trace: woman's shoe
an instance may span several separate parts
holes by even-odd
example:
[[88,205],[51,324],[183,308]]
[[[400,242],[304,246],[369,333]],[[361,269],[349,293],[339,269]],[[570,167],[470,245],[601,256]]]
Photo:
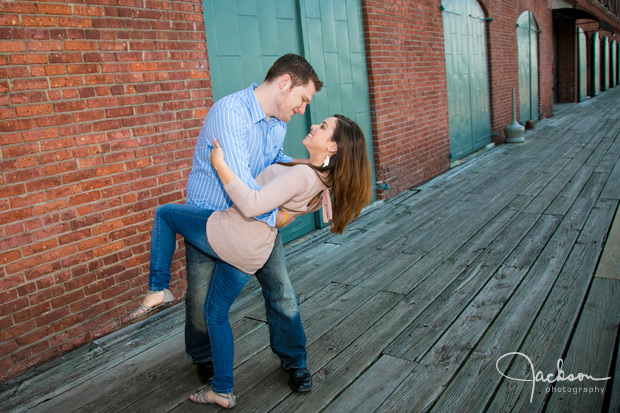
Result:
[[[215,404],[228,409],[233,409],[236,405],[236,399],[233,393],[217,393],[213,391],[210,387],[206,387],[200,391],[189,396],[190,400],[196,403],[205,404]],[[212,391],[215,396],[224,399],[229,403],[226,406],[219,403],[215,400],[211,400],[208,395],[208,391]]]
[[[134,323],[145,319],[153,315],[170,306],[174,299],[173,295],[169,289],[164,289],[164,298],[161,304],[151,307],[145,305],[141,303],[138,309],[131,313],[129,317],[129,324]],[[155,291],[147,291],[147,296],[160,293],[162,291]]]

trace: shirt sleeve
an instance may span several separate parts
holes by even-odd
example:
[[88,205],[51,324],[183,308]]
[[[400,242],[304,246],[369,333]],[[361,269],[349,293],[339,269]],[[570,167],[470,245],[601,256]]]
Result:
[[[256,181],[252,174],[249,166],[251,154],[248,151],[248,138],[249,136],[247,115],[243,114],[239,109],[231,105],[226,107],[220,108],[215,115],[213,124],[213,129],[210,134],[209,145],[209,156],[213,146],[213,138],[217,138],[224,152],[226,163],[243,183],[253,190],[260,190],[261,186]],[[276,221],[277,209],[266,210],[259,214],[253,215],[258,219],[274,226]]]
[[278,175],[259,190],[253,190],[243,183],[239,178],[235,178],[224,187],[227,193],[235,205],[245,217],[252,217],[286,204],[290,200],[296,196],[305,193],[311,186],[311,181],[312,177],[305,170],[307,167],[301,165],[291,167],[284,173]]
[[280,149],[278,153],[274,162],[275,163],[281,162],[282,163],[289,163],[291,162],[293,158],[290,156],[284,154],[282,149]]

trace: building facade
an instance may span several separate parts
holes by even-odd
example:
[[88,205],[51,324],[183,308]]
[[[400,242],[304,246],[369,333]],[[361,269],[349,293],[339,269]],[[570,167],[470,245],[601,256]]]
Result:
[[[513,89],[518,121],[532,123],[553,115],[553,103],[571,103],[593,98],[619,83],[620,0],[584,0],[257,0],[253,1],[187,0],[88,0],[81,2],[37,2],[18,0],[0,3],[0,138],[0,380],[6,380],[121,327],[145,289],[148,272],[150,229],[155,208],[164,203],[183,202],[195,142],[204,118],[215,99],[258,81],[278,56],[291,51],[306,56],[326,83],[323,91],[316,95],[306,114],[291,121],[285,151],[295,156],[304,156],[300,142],[310,125],[336,112],[353,118],[363,127],[373,161],[376,199],[388,199],[445,171],[454,163],[493,143],[503,143],[505,126],[512,121]],[[172,291],[181,298],[185,289],[182,241],[173,263]],[[308,215],[284,235],[288,240],[314,229],[319,221]]]

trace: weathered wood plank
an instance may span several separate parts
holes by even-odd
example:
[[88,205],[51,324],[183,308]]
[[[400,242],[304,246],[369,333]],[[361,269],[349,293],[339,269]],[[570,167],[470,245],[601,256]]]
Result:
[[[494,283],[492,279],[496,271],[509,259],[510,267],[529,268],[557,227],[560,220],[556,217],[546,216],[541,218],[523,213],[510,228],[499,235],[485,252],[457,276],[454,280],[422,313],[412,324],[408,326],[394,342],[386,348],[385,353],[415,361],[420,361],[433,345],[468,306],[479,307],[474,303],[478,300],[477,295]],[[493,288],[488,294],[494,295],[491,301],[498,303],[507,301],[509,287],[516,288],[519,278],[513,273],[508,281],[502,281],[501,286]],[[527,234],[528,240],[519,245]]]
[[[18,406],[26,408],[38,405],[56,397],[65,398],[72,389],[80,385],[88,386],[88,383],[99,379],[99,375],[125,361],[127,357],[131,357],[158,345],[153,340],[153,335],[161,334],[160,339],[167,340],[179,333],[180,323],[178,319],[168,317],[164,314],[157,314],[140,325],[135,325],[128,328],[124,334],[117,333],[106,336],[79,350],[75,353],[67,356],[69,362],[63,363],[57,362],[39,376],[35,376],[22,381],[18,381],[14,384],[8,383],[14,390],[7,389],[12,395],[6,399],[2,398],[2,405],[8,408]],[[180,313],[179,305],[166,311]],[[56,383],[50,387],[48,383]],[[124,340],[118,338],[124,336]]]
[[[315,320],[320,320],[328,304],[346,300],[347,294],[353,288],[342,284],[330,283],[319,293],[315,294],[309,299],[303,302],[300,306],[300,312],[308,343],[314,338],[309,333],[317,321]],[[240,364],[248,360],[269,346],[269,333],[268,324],[264,325],[243,337],[235,338],[235,363]],[[328,316],[325,320],[325,324],[334,319]],[[340,313],[332,312],[337,318]]]
[[394,389],[398,385],[410,374],[416,364],[410,361],[387,355],[384,355],[375,363],[323,411],[336,413],[347,412],[353,412],[360,408],[360,411],[368,412],[376,410]]
[[[165,340],[161,340],[154,346],[139,353],[126,356],[118,353],[118,358],[107,358],[109,363],[114,365],[110,366],[88,380],[70,388],[55,397],[36,406],[32,411],[36,412],[65,411],[76,411],[109,392],[125,385],[130,386],[134,378],[151,372],[153,360],[164,360],[176,354],[182,354],[184,350],[184,340],[178,330],[176,334]],[[94,382],[97,382],[97,391],[92,391]]]
[[620,216],[617,206],[616,209],[616,214],[607,238],[600,262],[595,274],[596,277],[620,280]]
[[[470,223],[469,232],[457,230],[446,242],[440,244],[432,251],[389,283],[385,288],[390,291],[405,293],[412,291],[417,285],[423,283],[427,277],[436,277],[448,273],[459,273],[476,259],[493,241],[502,230],[514,220],[517,215],[513,210],[505,209],[496,214],[495,211],[498,206],[501,210],[502,203],[497,206],[493,205],[474,216]],[[420,274],[414,278],[411,278],[411,274]],[[474,207],[473,211],[478,211],[478,207]]]
[[620,159],[618,159],[612,171],[611,172],[601,195],[602,198],[620,200]]
[[610,371],[612,357],[620,320],[620,282],[615,280],[600,279],[594,278],[587,299],[562,367],[565,378],[570,374],[577,376],[580,372],[596,379],[604,379],[598,381],[587,378],[582,381],[567,380],[557,381],[551,390],[551,397],[546,407],[547,412],[565,412],[576,408],[584,412],[600,412],[603,405],[604,397],[604,389],[607,384],[607,378]]
[[612,386],[608,385],[606,389],[606,393],[611,393],[609,405],[609,412],[616,413],[620,413],[620,381],[619,377],[620,367],[620,345],[616,349],[616,362],[614,370],[614,376]]
[[[580,236],[566,264],[524,342],[520,349],[514,349],[530,358],[538,371],[543,371],[547,374],[555,372],[558,359],[563,358],[591,281],[591,276],[600,253],[600,247],[590,238],[597,232],[588,230]],[[542,383],[536,385],[532,395],[532,384],[505,379],[501,383],[489,406],[491,411],[500,411],[509,410],[526,412],[542,407],[547,397],[547,387]],[[603,237],[604,228],[598,222],[610,220],[614,210],[605,203],[600,203],[591,216],[587,226],[599,226],[597,238]],[[525,363],[525,357],[518,356],[513,364],[505,374],[509,377],[525,379],[527,374],[531,371]],[[512,357],[501,364],[501,371],[506,372],[505,367]],[[594,216],[599,214],[608,217],[600,220]]]
[[525,209],[526,212],[537,213],[544,213],[549,205],[553,202],[558,195],[584,163],[589,154],[585,152],[579,152],[576,156],[569,161],[553,178]]
[[[533,314],[528,309],[521,306],[521,302],[510,299],[512,303],[517,303],[516,308],[508,304],[498,318],[502,323],[495,322],[493,329],[489,331],[483,340],[475,350],[475,354],[484,354],[480,357],[472,357],[465,365],[451,384],[450,388],[442,395],[438,402],[437,407],[441,409],[463,409],[467,410],[480,403],[484,403],[493,393],[501,378],[492,367],[499,356],[514,351],[519,348],[526,331],[530,328],[529,322]],[[606,207],[595,209],[579,236],[573,251],[566,260],[565,267],[560,274],[577,267],[574,271],[580,276],[591,277],[600,251],[600,243],[609,224],[610,217],[608,203]],[[528,276],[531,282],[524,282],[515,296],[530,294],[524,301],[535,299],[544,304],[544,296],[553,283],[538,284],[540,280],[531,280],[532,275],[537,273],[538,260]],[[565,219],[562,223],[559,234],[565,234],[567,243],[562,252],[571,242],[572,226],[569,219]],[[476,386],[464,397],[459,395],[459,391],[470,386]],[[500,333],[503,328],[505,336],[501,344],[495,334]],[[550,274],[547,268],[540,268],[543,273],[542,280]],[[591,253],[586,255],[576,251],[583,251],[585,245]],[[509,320],[513,311],[520,315],[514,319]],[[533,307],[537,309],[542,305],[532,302]],[[498,341],[489,340],[490,345],[486,345],[488,337]],[[491,355],[495,355],[495,360],[491,359]],[[507,345],[512,342],[513,348]],[[482,365],[485,361],[489,365]],[[501,354],[496,354],[502,350]]]
[[[479,319],[474,306],[470,306],[446,332],[415,369],[412,378],[404,382],[394,394],[382,405],[380,409],[399,411],[413,405],[421,408],[429,408],[436,403],[440,403],[439,411],[460,411],[479,410],[481,406],[474,404],[462,409],[457,406],[463,400],[478,400],[481,389],[494,372],[494,359],[504,353],[517,348],[538,310],[553,282],[559,273],[568,254],[567,245],[573,245],[578,235],[576,231],[561,227],[553,236],[517,290],[493,322],[493,328],[487,331],[484,327],[493,319]],[[494,303],[486,303],[482,300],[479,305],[483,308]],[[487,311],[482,311],[480,315],[495,317]],[[480,329],[472,328],[472,324],[476,325]]]
[[[238,327],[238,323],[233,325],[233,335],[235,339],[235,387],[242,390],[244,384],[262,380],[270,372],[276,371],[280,361],[271,352],[269,345],[269,334],[267,326],[262,322],[256,322],[258,327],[250,333],[240,337]],[[138,401],[127,411],[153,411],[173,409],[183,405],[182,412],[189,408],[197,408],[187,400],[189,394],[199,389],[200,385],[195,378],[194,370],[192,368],[187,379],[182,375],[177,374],[180,380],[176,381],[173,377],[163,380],[144,392],[140,397],[135,397]],[[330,302],[347,291],[351,287],[335,284],[329,284],[323,291],[317,294],[307,301],[300,305],[301,314],[307,317],[313,317],[325,306],[324,302]],[[251,368],[238,372],[238,366],[250,359]],[[286,385],[285,377],[280,383]],[[174,385],[169,384],[171,380],[175,381]],[[163,404],[162,397],[166,400]]]
[[[594,171],[594,167],[589,167],[584,164],[561,190],[545,211],[546,214],[559,215],[565,215],[586,184],[591,178]],[[601,174],[596,175],[602,178]]]

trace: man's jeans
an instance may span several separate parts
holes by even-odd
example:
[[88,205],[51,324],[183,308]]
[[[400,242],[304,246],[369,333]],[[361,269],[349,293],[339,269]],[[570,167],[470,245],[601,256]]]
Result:
[[[270,331],[270,340],[272,351],[280,358],[283,369],[306,368],[306,340],[293,287],[286,270],[285,251],[279,234],[276,238],[271,256],[263,268],[256,273],[256,277],[261,285],[265,303],[268,324]],[[207,292],[214,266],[213,260],[186,241],[186,263],[188,284],[186,296],[186,325],[185,332],[186,352],[196,364],[212,360],[211,348],[205,320],[204,308]]]

